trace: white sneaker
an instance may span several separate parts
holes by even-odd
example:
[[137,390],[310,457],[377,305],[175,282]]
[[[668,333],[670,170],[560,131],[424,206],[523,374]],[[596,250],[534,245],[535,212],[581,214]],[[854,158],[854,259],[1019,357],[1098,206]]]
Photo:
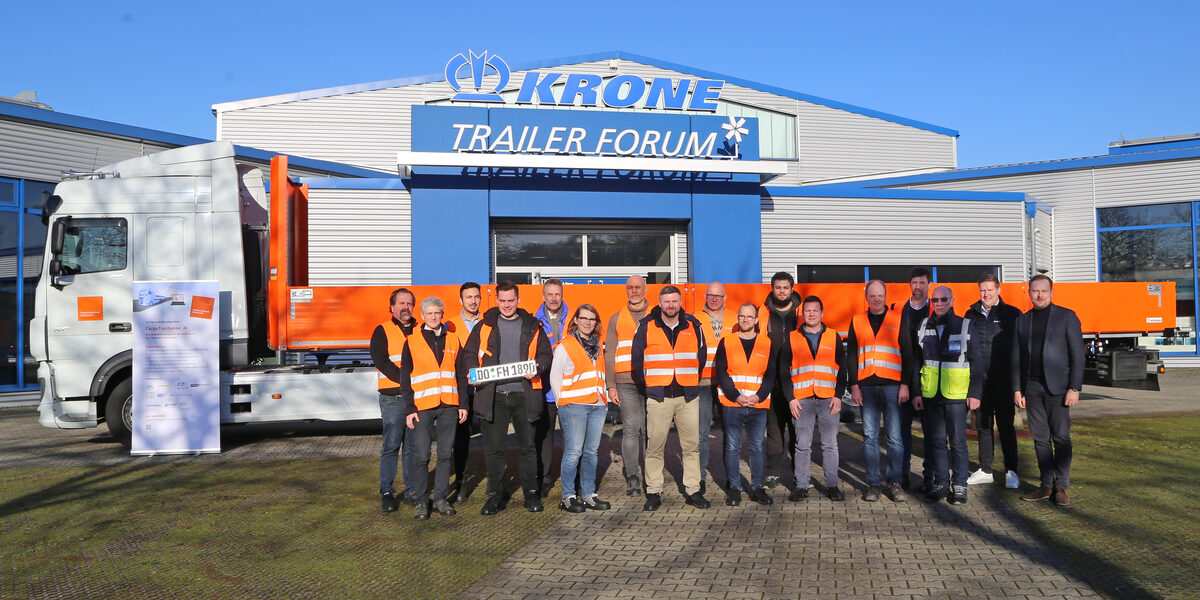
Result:
[[1005,483],[1005,487],[1008,489],[1015,489],[1019,488],[1020,484],[1020,480],[1016,473],[1012,470],[1008,470],[1006,474]]
[[988,484],[993,483],[993,474],[986,472],[981,469],[975,471],[968,477],[967,482],[969,485]]

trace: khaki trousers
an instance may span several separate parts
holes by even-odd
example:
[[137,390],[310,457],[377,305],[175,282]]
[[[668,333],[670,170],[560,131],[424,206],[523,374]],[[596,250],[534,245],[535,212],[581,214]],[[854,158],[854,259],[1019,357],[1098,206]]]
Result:
[[646,493],[661,494],[663,489],[665,464],[664,453],[667,438],[673,421],[677,431],[681,448],[683,471],[683,482],[687,495],[699,492],[700,475],[699,454],[699,398],[687,403],[682,396],[665,398],[662,402],[650,398],[646,399],[647,427],[648,440],[645,459],[646,465]]

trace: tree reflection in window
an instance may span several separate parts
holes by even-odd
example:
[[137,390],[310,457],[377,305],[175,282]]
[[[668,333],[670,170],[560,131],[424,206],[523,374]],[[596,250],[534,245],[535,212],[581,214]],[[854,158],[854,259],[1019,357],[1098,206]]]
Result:
[[70,219],[66,228],[62,253],[59,257],[62,262],[64,274],[78,274],[118,270],[123,270],[127,263],[127,225],[125,219],[102,218],[100,219]]

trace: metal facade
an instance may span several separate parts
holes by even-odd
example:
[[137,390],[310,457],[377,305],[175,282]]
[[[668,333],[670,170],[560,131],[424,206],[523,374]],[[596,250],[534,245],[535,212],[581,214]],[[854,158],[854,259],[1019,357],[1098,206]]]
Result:
[[407,285],[412,283],[411,212],[411,195],[404,190],[329,189],[311,188],[309,198],[309,284],[316,286],[376,285]]
[[160,145],[138,140],[57,128],[14,120],[0,119],[0,176],[51,182],[59,182],[64,171],[90,172],[99,167],[126,159],[169,149],[176,146]]

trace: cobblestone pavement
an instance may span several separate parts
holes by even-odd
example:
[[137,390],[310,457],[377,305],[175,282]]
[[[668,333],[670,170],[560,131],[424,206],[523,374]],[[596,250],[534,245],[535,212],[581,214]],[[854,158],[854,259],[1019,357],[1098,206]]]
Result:
[[[713,481],[722,482],[720,430],[715,428],[709,441],[712,454],[708,496],[715,506],[703,511],[684,505],[681,495],[669,488],[659,512],[641,512],[642,499],[624,497],[620,474],[619,427],[609,425],[601,449],[602,497],[614,502],[612,511],[563,516],[554,526],[465,591],[463,598],[620,598],[624,597],[827,598],[1088,598],[1099,597],[1060,558],[1033,535],[999,495],[1017,492],[995,487],[972,486],[968,506],[930,505],[913,498],[907,503],[863,502],[861,439],[858,425],[843,426],[840,438],[842,487],[847,493],[847,502],[831,503],[815,488],[805,503],[787,503],[784,488],[773,491],[775,505],[763,507],[744,499],[741,507],[725,507]],[[159,462],[254,460],[376,456],[379,448],[378,421],[225,427],[221,455],[132,457],[104,429],[52,430],[38,426],[36,408],[0,408],[0,468],[136,464]],[[1179,369],[1165,375],[1161,392],[1086,387],[1074,418],[1200,410],[1200,369]],[[668,488],[681,478],[678,454],[668,456]],[[673,435],[667,448],[678,447]]]

